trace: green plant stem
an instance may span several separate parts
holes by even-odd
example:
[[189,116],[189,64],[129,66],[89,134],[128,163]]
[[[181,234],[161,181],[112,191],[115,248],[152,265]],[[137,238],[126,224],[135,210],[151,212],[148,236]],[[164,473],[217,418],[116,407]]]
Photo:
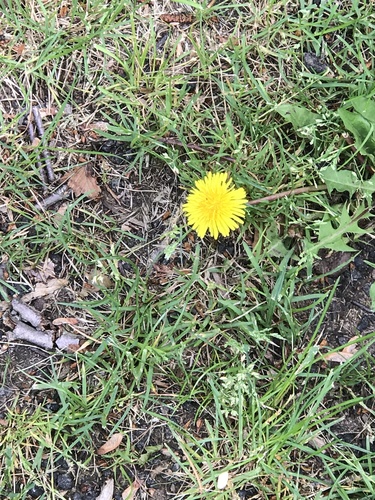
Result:
[[276,200],[285,197],[305,193],[327,190],[327,186],[323,183],[322,185],[305,187],[293,189],[274,194],[264,197],[249,201],[246,205],[255,205],[264,202],[268,202]]

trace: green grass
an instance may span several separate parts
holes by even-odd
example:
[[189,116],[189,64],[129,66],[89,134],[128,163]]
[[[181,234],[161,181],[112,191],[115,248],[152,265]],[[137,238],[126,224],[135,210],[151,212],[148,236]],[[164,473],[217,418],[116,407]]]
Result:
[[[151,447],[155,428],[169,431],[169,440],[160,443],[176,469],[165,473],[181,499],[233,499],[252,485],[254,498],[299,499],[311,498],[348,499],[375,498],[375,475],[371,449],[371,428],[362,448],[338,437],[335,428],[352,412],[362,411],[373,419],[373,359],[368,351],[375,338],[371,333],[359,339],[359,351],[346,363],[327,367],[320,354],[321,328],[335,291],[335,285],[318,286],[312,267],[318,251],[324,244],[322,227],[339,228],[326,248],[333,250],[361,234],[353,218],[370,206],[371,196],[365,197],[374,151],[359,155],[365,145],[356,143],[354,151],[342,135],[348,132],[336,111],[358,96],[373,100],[374,7],[358,1],[323,1],[319,7],[305,1],[218,2],[195,11],[191,2],[79,2],[72,0],[64,17],[59,3],[3,1],[0,29],[5,38],[0,53],[1,104],[0,109],[0,146],[2,153],[0,215],[9,225],[1,236],[0,249],[11,278],[3,283],[2,296],[7,302],[11,291],[28,291],[37,281],[27,271],[42,268],[49,257],[58,256],[63,265],[56,275],[70,280],[65,290],[45,299],[48,322],[58,317],[75,317],[86,344],[78,353],[53,356],[42,372],[31,375],[39,401],[24,408],[22,391],[7,411],[0,432],[0,488],[7,498],[28,499],[27,491],[34,485],[44,486],[44,498],[65,498],[45,471],[54,471],[61,456],[82,471],[112,470],[119,491],[133,481],[130,470],[139,470],[162,451],[137,444],[136,430],[143,429]],[[251,200],[298,188],[307,188],[303,193],[248,207],[246,224],[228,241],[194,240],[188,248],[188,228],[180,208],[186,190],[208,170],[229,172],[237,185],[245,188]],[[88,163],[105,194],[115,192],[120,210],[83,196],[68,198],[64,211],[35,209],[34,204],[53,190],[42,185],[36,161],[43,145],[31,147],[20,120],[34,104],[56,107],[57,113],[44,119],[46,141],[58,179],[76,166]],[[348,169],[356,176],[355,188],[308,190],[325,182],[324,166],[336,166],[338,184]],[[112,138],[130,148],[133,155],[122,165],[115,165],[95,144]],[[158,14],[177,10],[195,12],[196,20],[192,26],[165,25]],[[305,51],[324,53],[330,69],[324,74],[311,73],[302,63]],[[100,464],[95,450],[116,431],[125,434],[123,443]],[[298,105],[303,126],[282,115],[280,105]],[[194,402],[197,411],[189,424],[180,420],[185,406]],[[158,251],[171,256],[158,271],[152,266]],[[224,490],[217,489],[218,477],[228,470],[229,480]],[[41,401],[58,400],[58,410],[51,413]],[[168,211],[172,214],[157,230],[151,225]],[[365,212],[359,224],[371,232],[371,220]],[[167,185],[172,186],[169,195],[155,197]],[[342,212],[353,219],[340,226]],[[226,255],[219,245],[234,247]],[[103,131],[97,122],[107,123]]]

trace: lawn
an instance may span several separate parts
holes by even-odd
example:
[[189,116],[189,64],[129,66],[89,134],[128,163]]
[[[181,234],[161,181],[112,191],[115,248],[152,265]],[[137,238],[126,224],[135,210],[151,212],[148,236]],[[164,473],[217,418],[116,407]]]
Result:
[[[373,206],[375,187],[375,4],[371,1],[347,0],[118,0],[108,1],[0,0],[0,294],[0,369],[0,499],[138,500],[197,499],[375,499],[375,248]],[[187,200],[209,175],[222,173],[247,200],[233,231],[217,235],[210,225],[197,227],[187,212]]]

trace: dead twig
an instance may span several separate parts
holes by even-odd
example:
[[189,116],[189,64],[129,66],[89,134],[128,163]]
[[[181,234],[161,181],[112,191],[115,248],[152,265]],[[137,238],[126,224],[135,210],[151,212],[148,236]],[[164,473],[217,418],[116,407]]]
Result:
[[33,106],[32,109],[33,114],[37,130],[43,146],[42,154],[44,158],[45,162],[45,168],[47,175],[48,180],[50,183],[54,182],[55,178],[50,159],[49,152],[43,147],[46,147],[45,142],[44,133],[44,129],[43,125],[42,120],[38,106]]
[[[41,179],[43,183],[43,184],[47,185],[47,178],[42,164],[40,160],[38,152],[37,153],[37,159],[36,163],[40,173]],[[29,121],[28,127],[28,131],[30,140],[32,144],[33,144],[36,138],[33,124]]]
[[293,189],[274,194],[261,198],[249,201],[246,205],[255,205],[260,203],[273,201],[289,196],[300,194],[327,190],[327,186],[323,184],[322,185],[305,187]]
[[46,209],[51,206],[60,201],[64,200],[68,195],[68,188],[65,184],[59,188],[53,193],[43,200],[39,201],[38,202],[34,204],[35,208],[40,209]]

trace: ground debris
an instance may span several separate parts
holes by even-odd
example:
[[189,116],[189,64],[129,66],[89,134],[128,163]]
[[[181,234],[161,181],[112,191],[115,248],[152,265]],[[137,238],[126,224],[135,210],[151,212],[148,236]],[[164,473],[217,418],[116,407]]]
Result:
[[12,303],[12,307],[14,311],[18,313],[23,320],[27,322],[34,327],[37,328],[39,327],[42,321],[42,317],[41,313],[31,306],[22,302],[22,301],[17,298],[13,298]]
[[111,438],[98,449],[97,452],[98,455],[103,455],[112,451],[118,447],[121,443],[123,439],[123,434],[120,433],[116,433],[111,436]]
[[306,52],[303,57],[306,68],[310,71],[318,73],[324,73],[328,68],[328,66],[322,57],[317,56],[316,54],[310,52]]
[[112,479],[108,479],[104,485],[99,496],[96,497],[96,500],[112,500],[114,491],[114,480]]
[[75,168],[68,179],[68,185],[73,191],[76,196],[84,194],[91,199],[97,198],[101,194],[101,189],[98,185],[96,178],[91,175],[90,170],[86,165]]
[[349,340],[350,344],[346,346],[340,351],[336,351],[325,354],[324,357],[325,361],[337,362],[342,363],[351,358],[352,358],[357,351],[355,340],[359,338],[356,336]]
[[51,333],[42,331],[32,327],[20,321],[17,324],[13,331],[10,331],[7,333],[8,341],[20,340],[24,340],[32,343],[46,349],[52,349],[53,345],[53,338]]
[[80,344],[80,340],[77,336],[67,333],[63,333],[56,341],[56,345],[60,350],[75,351],[79,348]]
[[47,281],[47,283],[37,283],[33,292],[28,293],[23,296],[23,302],[30,302],[35,299],[49,295],[59,290],[64,287],[68,284],[68,280],[55,278]]

